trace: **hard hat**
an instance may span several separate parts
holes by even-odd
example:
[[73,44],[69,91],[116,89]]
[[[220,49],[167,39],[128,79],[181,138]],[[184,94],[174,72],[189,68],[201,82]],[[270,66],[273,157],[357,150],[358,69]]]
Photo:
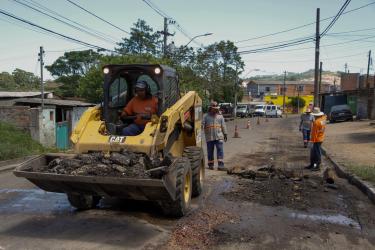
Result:
[[138,81],[137,80],[135,87],[136,88],[142,89],[146,89],[148,85],[146,81],[142,80]]

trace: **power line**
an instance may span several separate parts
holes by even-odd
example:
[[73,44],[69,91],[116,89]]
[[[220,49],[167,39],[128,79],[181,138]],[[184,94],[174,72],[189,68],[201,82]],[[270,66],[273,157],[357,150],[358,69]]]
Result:
[[79,44],[84,45],[88,47],[100,50],[112,52],[117,53],[115,51],[103,48],[99,46],[88,43],[72,37],[62,34],[47,28],[43,27],[25,19],[18,17],[15,15],[4,10],[0,9],[0,14],[2,14],[11,18],[27,24],[33,27],[35,27],[41,30],[46,31],[51,34],[55,35],[61,38],[72,41]]
[[81,6],[70,0],[65,0],[72,4],[84,11],[95,17],[108,24],[112,26],[113,27],[117,28],[119,30],[124,32],[125,33],[130,34],[129,32],[106,20],[102,18],[90,11]]
[[104,37],[110,37],[113,41],[118,40],[118,39],[110,35],[106,34],[102,32],[89,27],[85,25],[79,23],[73,20],[62,15],[57,12],[46,7],[41,4],[36,2],[33,0],[28,0],[28,3],[38,8],[40,8],[52,14],[60,17],[83,28],[91,31],[95,33]]
[[[173,22],[172,22],[175,26],[184,36],[190,40],[192,39],[192,36],[185,30],[182,27],[175,19],[171,17],[166,13],[149,0],[141,0],[145,3],[158,14],[162,17],[171,20],[173,20]],[[195,41],[191,41],[196,44],[200,47],[202,47],[202,45],[198,43],[198,42],[194,40]]]
[[[315,24],[317,22],[310,22],[312,23],[307,23],[307,24],[284,30],[277,32],[272,33],[260,36],[254,37],[247,39],[236,41],[233,43],[240,43],[248,41],[255,40],[271,36],[277,35],[279,34],[288,32],[299,29]],[[342,13],[343,14],[347,14],[361,9],[369,6],[375,4],[375,1],[367,4]],[[336,16],[332,16],[323,19],[320,21],[325,21],[333,18]]]
[[352,0],[346,0],[346,1],[340,9],[339,11],[333,19],[325,29],[320,35],[320,37],[322,37],[329,31],[339,18],[342,14],[351,1]]
[[53,19],[70,27],[74,29],[85,33],[100,39],[100,40],[111,43],[112,44],[116,44],[116,42],[103,37],[81,28],[64,21],[56,17],[44,12],[29,5],[18,0],[12,0],[19,4],[23,5],[25,7],[33,10],[36,12],[40,13]]
[[246,54],[253,53],[264,52],[278,49],[283,48],[292,47],[290,46],[295,46],[311,42],[314,40],[311,36],[310,38],[301,39],[293,42],[286,43],[273,46],[265,47],[251,50],[241,51],[237,52],[240,54]]

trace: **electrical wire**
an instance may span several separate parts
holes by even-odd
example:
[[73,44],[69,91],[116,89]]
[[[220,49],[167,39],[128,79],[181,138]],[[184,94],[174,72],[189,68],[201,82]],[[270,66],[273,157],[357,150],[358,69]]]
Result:
[[[280,34],[303,28],[311,25],[316,24],[316,22],[312,22],[300,26],[296,26],[296,27],[280,31],[268,34],[250,38],[242,40],[235,41],[234,43],[240,43],[248,41],[255,40],[263,38]],[[375,4],[375,0],[374,2],[369,3],[361,6],[342,13],[343,15],[346,14],[356,11],[369,6]],[[319,20],[322,22],[333,18],[336,16],[332,16]]]
[[320,37],[323,37],[333,26],[342,14],[351,1],[352,0],[346,0],[342,7],[341,7],[339,11],[333,19],[320,35]]
[[[174,18],[172,18],[162,10],[149,0],[141,0],[146,4],[158,14],[162,17],[171,20],[173,20],[173,23],[177,30],[178,30],[187,38],[191,40],[192,38],[192,36],[185,30],[182,27]],[[195,40],[191,41],[200,47],[202,47],[202,44],[201,44]]]
[[8,17],[27,24],[31,26],[47,32],[54,35],[67,40],[86,46],[92,48],[96,49],[110,52],[117,53],[117,52],[112,50],[106,49],[102,47],[92,44],[88,43],[72,37],[65,35],[47,28],[43,27],[32,22],[17,16],[11,13],[4,10],[0,9],[0,14],[4,15]]
[[12,0],[15,2],[22,5],[27,8],[31,9],[34,11],[42,14],[49,17],[49,18],[53,19],[70,27],[74,29],[85,33],[97,38],[101,40],[112,44],[116,44],[116,42],[103,37],[89,31],[88,31],[76,26],[62,20],[56,17],[44,12],[29,5],[18,0]]
[[66,20],[79,26],[84,29],[89,30],[94,33],[99,35],[103,37],[107,37],[110,38],[115,41],[119,39],[112,36],[104,33],[98,30],[96,30],[85,25],[79,23],[69,18],[62,15],[55,11],[50,9],[43,5],[33,0],[23,0],[30,4],[36,7],[37,8],[43,9],[45,11],[53,15],[59,16],[65,20]]
[[65,0],[67,1],[75,6],[95,17],[102,21],[119,30],[122,31],[127,34],[131,34],[129,32],[110,22],[100,17],[94,13],[88,10],[74,2],[70,0]]

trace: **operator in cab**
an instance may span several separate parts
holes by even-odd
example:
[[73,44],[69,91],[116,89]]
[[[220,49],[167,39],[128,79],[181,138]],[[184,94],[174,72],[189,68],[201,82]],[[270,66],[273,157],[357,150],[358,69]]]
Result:
[[138,135],[142,133],[144,129],[146,124],[150,121],[153,114],[157,114],[158,108],[158,100],[156,97],[152,96],[150,88],[146,81],[141,80],[136,82],[135,89],[135,96],[131,99],[122,112],[121,115],[122,118],[126,118],[128,116],[137,116],[133,123],[126,127],[122,131],[123,136],[134,136]]

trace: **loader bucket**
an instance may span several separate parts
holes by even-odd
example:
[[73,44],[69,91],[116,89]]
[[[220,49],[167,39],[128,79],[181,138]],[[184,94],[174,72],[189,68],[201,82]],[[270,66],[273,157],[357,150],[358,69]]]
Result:
[[49,162],[58,157],[74,157],[74,155],[52,154],[46,154],[31,159],[19,165],[13,172],[17,177],[23,177],[45,191],[72,194],[81,194],[105,197],[111,197],[138,200],[163,201],[171,201],[175,200],[175,172],[173,168],[166,174],[159,179],[145,179],[131,178],[113,177],[91,176],[78,176],[50,173],[38,172],[38,168],[48,165]]

